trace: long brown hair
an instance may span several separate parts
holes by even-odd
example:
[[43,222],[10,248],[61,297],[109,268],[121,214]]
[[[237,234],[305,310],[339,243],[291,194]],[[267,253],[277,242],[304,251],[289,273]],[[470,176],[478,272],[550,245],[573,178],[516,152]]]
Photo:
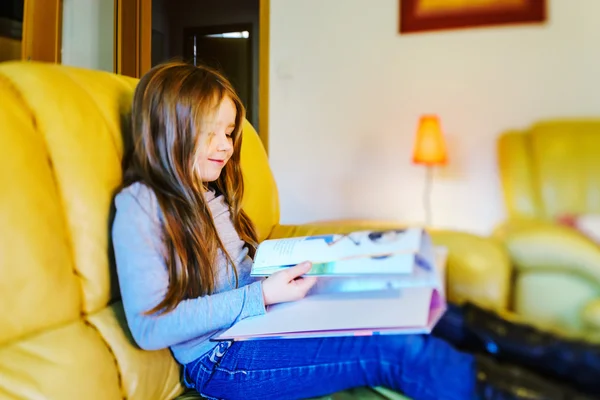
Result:
[[237,269],[219,237],[210,211],[204,197],[204,184],[193,170],[200,128],[205,120],[212,115],[225,96],[232,100],[237,112],[233,134],[233,154],[216,181],[209,183],[209,187],[224,197],[230,209],[232,221],[240,237],[247,245],[250,256],[254,256],[257,237],[252,223],[241,207],[244,188],[240,163],[241,133],[245,115],[244,107],[232,86],[222,74],[208,67],[199,67],[179,62],[168,62],[155,67],[142,77],[135,90],[132,108],[132,125],[133,147],[125,160],[124,187],[138,181],[148,186],[156,196],[164,217],[161,222],[165,260],[169,276],[169,286],[164,299],[147,313],[166,313],[175,308],[182,300],[194,298],[213,293],[215,288],[217,254],[220,249],[233,269],[237,284]]

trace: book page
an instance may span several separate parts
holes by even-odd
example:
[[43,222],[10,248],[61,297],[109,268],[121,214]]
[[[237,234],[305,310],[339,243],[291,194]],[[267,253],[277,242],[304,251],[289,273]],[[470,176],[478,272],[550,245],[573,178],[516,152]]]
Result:
[[309,261],[315,264],[325,264],[332,261],[349,261],[353,259],[368,258],[382,258],[386,256],[404,254],[410,256],[419,251],[422,233],[422,229],[407,229],[405,230],[368,231],[355,232],[348,234],[332,234],[295,238],[291,238],[272,240],[267,240],[261,243],[257,251],[254,261],[253,270],[257,270],[282,266],[295,265],[304,261]]
[[[402,274],[410,274],[414,269],[422,264],[417,256],[413,254],[401,254],[403,253],[377,257],[359,256],[352,258],[322,263],[313,263],[311,270],[304,275],[315,276],[350,276],[379,275]],[[288,266],[273,266],[269,267],[254,267],[251,272],[251,276],[268,276]]]

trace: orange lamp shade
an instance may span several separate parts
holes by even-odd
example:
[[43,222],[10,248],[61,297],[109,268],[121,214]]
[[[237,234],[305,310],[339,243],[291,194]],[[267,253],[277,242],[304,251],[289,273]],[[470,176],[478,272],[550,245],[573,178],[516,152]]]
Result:
[[447,160],[447,153],[446,146],[440,125],[439,118],[434,115],[425,115],[420,118],[413,153],[413,162],[418,164],[435,165],[446,164]]

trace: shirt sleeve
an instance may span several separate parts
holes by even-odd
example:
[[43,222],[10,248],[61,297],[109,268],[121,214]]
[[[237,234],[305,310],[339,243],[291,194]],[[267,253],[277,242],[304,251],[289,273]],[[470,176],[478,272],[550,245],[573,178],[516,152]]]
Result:
[[261,282],[257,281],[236,289],[180,302],[175,309],[165,314],[145,314],[163,299],[168,289],[169,279],[165,261],[160,250],[162,245],[158,215],[155,209],[159,205],[153,194],[145,196],[135,196],[125,191],[118,194],[115,200],[116,212],[112,230],[112,238],[119,284],[126,318],[134,340],[142,349],[153,350],[166,348],[229,327],[238,321],[248,317],[265,313]]

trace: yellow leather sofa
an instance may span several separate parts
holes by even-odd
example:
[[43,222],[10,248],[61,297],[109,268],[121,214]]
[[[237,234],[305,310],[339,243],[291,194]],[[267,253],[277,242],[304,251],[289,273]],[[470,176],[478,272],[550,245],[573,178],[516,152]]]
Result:
[[[135,345],[125,323],[113,261],[109,235],[114,193],[121,181],[121,160],[127,143],[128,115],[136,80],[108,73],[48,64],[8,62],[0,64],[0,200],[0,399],[141,399],[172,399],[183,394],[179,368],[168,350],[142,351]],[[489,308],[500,310],[506,308],[510,272],[507,254],[496,242],[464,233],[436,232],[433,240],[449,247],[448,286],[450,301],[471,300]],[[364,222],[327,223],[299,226],[280,226],[277,188],[269,167],[266,154],[254,129],[246,123],[242,159],[247,191],[243,206],[257,226],[260,238],[348,230],[368,225]],[[400,395],[381,389],[378,395],[357,389],[330,398],[371,398]]]
[[497,148],[501,181],[508,218],[493,234],[505,243],[515,269],[515,284],[512,298],[514,311],[522,318],[530,322],[571,335],[589,337],[600,330],[600,247],[576,230],[556,222],[566,215],[600,214],[600,119],[565,119],[542,121],[521,132],[514,130],[503,133],[499,139]]

